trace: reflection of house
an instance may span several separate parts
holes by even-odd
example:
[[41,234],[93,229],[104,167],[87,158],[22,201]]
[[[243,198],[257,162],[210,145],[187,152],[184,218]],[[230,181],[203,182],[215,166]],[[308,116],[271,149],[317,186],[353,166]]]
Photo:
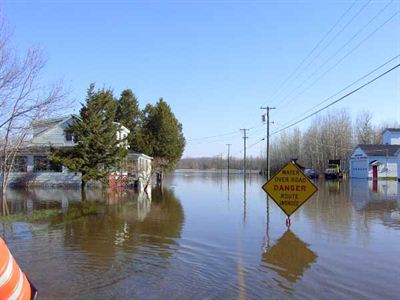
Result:
[[[73,134],[69,131],[69,127],[72,123],[72,115],[69,116],[38,121],[32,124],[32,139],[24,148],[20,150],[14,164],[14,171],[10,176],[10,184],[19,185],[78,185],[81,181],[81,174],[77,172],[72,172],[65,167],[54,163],[49,159],[50,147],[61,148],[72,148],[75,144]],[[140,173],[150,174],[151,170],[151,157],[141,154],[129,152],[126,160],[123,165],[123,174],[126,175],[128,171],[137,178]],[[116,139],[123,141],[129,135],[129,130],[120,124],[120,129],[117,133]],[[120,146],[128,147],[126,143]]]
[[350,182],[350,198],[356,210],[361,212],[369,218],[382,220],[384,225],[391,227],[400,227],[400,183],[390,180],[386,181],[382,180],[378,181],[371,181],[364,179],[352,179]]
[[400,129],[393,129],[387,128],[383,134],[383,144],[375,145],[358,145],[353,151],[349,159],[350,167],[350,177],[355,178],[370,178],[374,179],[383,178],[400,178]]

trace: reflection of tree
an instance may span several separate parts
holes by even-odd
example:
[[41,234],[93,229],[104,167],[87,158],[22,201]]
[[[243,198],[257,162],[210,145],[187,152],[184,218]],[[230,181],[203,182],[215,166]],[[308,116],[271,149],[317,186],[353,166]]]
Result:
[[263,266],[274,271],[279,275],[289,281],[294,283],[303,276],[304,272],[309,268],[311,264],[315,262],[317,255],[307,247],[309,246],[298,238],[298,237],[288,229],[278,241],[262,255]]
[[[172,253],[171,246],[176,244],[175,239],[179,238],[184,218],[182,206],[175,196],[172,190],[164,189],[162,193],[156,190],[152,192],[152,199],[147,198],[146,194],[121,193],[118,195],[119,201],[115,201],[116,195],[112,191],[110,202],[115,205],[101,206],[97,203],[95,213],[91,214],[91,208],[86,208],[89,213],[86,217],[75,222],[65,223],[65,245],[70,246],[79,247],[80,249],[88,252],[91,259],[102,260],[99,264],[103,263],[112,264],[112,258],[119,248],[126,250],[130,253],[136,252],[139,248],[146,247],[151,247],[159,256],[170,256]],[[90,202],[86,202],[81,205],[91,206]],[[135,198],[133,202],[131,198]]]
[[304,205],[301,211],[306,215],[313,228],[318,232],[323,232],[334,233],[336,235],[341,236],[346,241],[349,237],[353,219],[353,212],[351,203],[348,199],[349,195],[348,188],[348,181],[326,181],[320,180],[318,183],[318,193],[309,200]]

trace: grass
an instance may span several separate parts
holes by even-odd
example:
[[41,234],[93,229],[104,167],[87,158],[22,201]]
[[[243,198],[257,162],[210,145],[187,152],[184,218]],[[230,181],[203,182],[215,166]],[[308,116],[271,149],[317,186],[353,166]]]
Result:
[[2,215],[0,217],[0,223],[5,223],[24,222],[28,223],[43,222],[49,222],[50,225],[57,225],[77,220],[88,216],[97,215],[101,209],[97,203],[89,202],[82,202],[84,203],[74,204],[70,205],[66,213],[64,213],[59,209],[47,209],[35,210],[29,213],[21,213],[11,214],[6,216]]
[[53,218],[61,214],[61,211],[58,209],[46,209],[42,210],[35,210],[28,214],[26,213],[21,213],[13,214],[5,216],[4,215],[0,216],[0,223],[4,223],[25,222],[36,222],[48,220]]

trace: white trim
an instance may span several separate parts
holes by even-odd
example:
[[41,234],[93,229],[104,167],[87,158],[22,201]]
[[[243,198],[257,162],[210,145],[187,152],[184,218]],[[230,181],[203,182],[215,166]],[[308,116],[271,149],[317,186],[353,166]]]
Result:
[[8,264],[6,270],[0,277],[0,288],[6,283],[8,282],[12,275],[13,269],[13,258],[10,252],[8,250],[9,257]]
[[24,278],[23,274],[21,270],[19,270],[19,279],[18,284],[16,288],[12,294],[8,299],[9,300],[18,300],[22,291]]

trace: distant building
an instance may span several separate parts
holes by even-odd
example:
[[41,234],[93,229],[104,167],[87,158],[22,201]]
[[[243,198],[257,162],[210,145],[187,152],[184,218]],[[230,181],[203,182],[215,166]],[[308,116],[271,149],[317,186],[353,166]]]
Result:
[[383,144],[388,145],[400,145],[400,128],[388,128],[383,131]]
[[[75,144],[73,135],[69,130],[73,115],[63,117],[43,120],[32,123],[32,139],[23,146],[16,157],[13,171],[10,175],[10,185],[31,185],[36,186],[51,185],[80,185],[81,181],[81,173],[70,171],[67,167],[53,163],[49,158],[50,151],[50,147],[61,148],[72,148]],[[116,166],[116,171],[112,173],[121,176],[130,176],[136,180],[143,180],[151,175],[151,162],[152,158],[144,154],[132,152],[128,151],[128,155],[122,166]],[[125,127],[119,124],[120,128],[117,133],[116,139],[122,141],[128,136],[129,130]],[[120,146],[128,147],[128,143]]]
[[351,155],[349,161],[350,169],[350,177],[355,178],[367,178],[375,180],[379,178],[400,178],[400,129],[389,128],[384,130],[383,135],[383,144],[371,145],[360,144],[356,146]]

